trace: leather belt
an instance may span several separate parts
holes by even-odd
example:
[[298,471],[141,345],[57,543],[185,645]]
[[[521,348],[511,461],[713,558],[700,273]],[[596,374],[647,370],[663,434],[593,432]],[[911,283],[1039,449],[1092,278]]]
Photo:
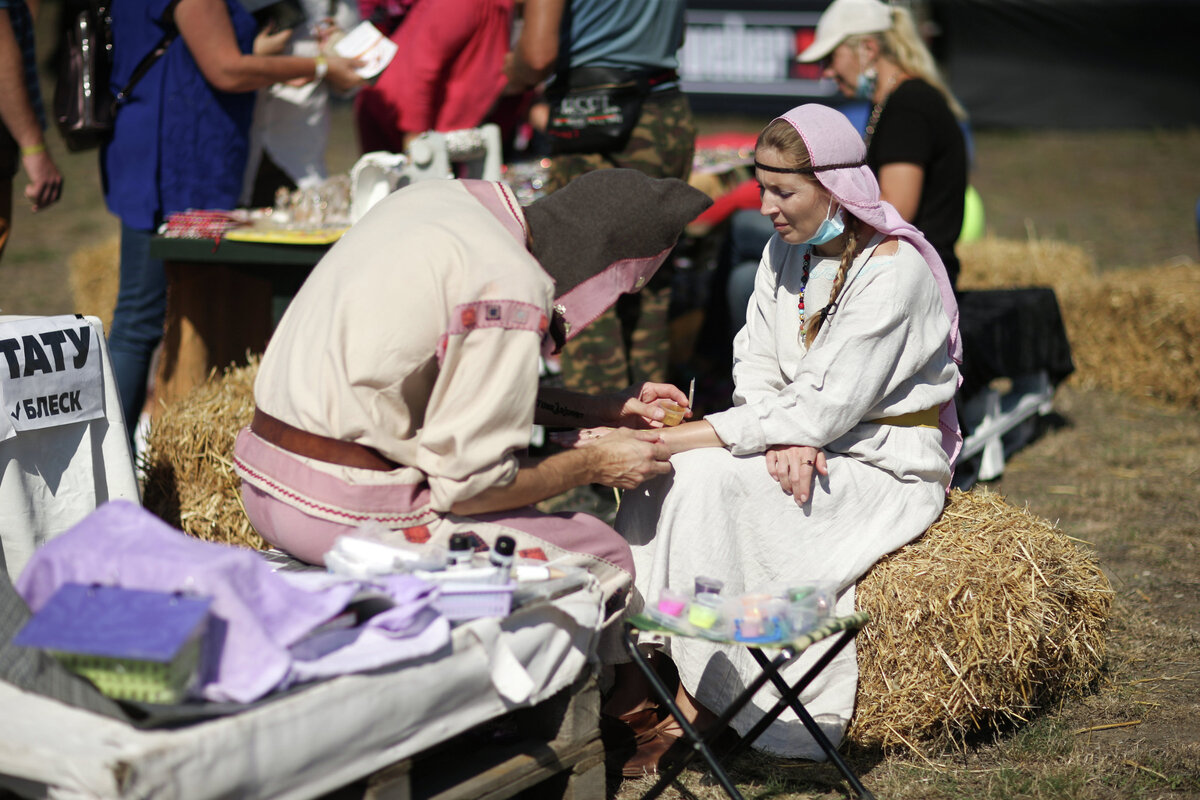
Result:
[[264,440],[292,453],[324,462],[350,467],[380,471],[390,471],[402,466],[387,458],[373,448],[353,442],[340,440],[304,431],[275,418],[256,408],[250,427],[251,431]]
[[632,84],[636,83],[641,85],[644,91],[648,91],[659,85],[680,80],[677,71],[672,69],[643,71],[611,67],[582,67],[568,71],[565,77],[558,75],[547,90],[548,94],[565,92],[569,89],[573,90]]
[[939,428],[939,420],[940,410],[936,407],[914,412],[865,421],[875,424],[908,427],[918,427]]

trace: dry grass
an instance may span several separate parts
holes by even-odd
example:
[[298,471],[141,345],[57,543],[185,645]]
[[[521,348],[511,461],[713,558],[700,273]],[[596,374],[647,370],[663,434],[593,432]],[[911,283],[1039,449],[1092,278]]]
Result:
[[1002,497],[983,488],[967,493],[955,490],[940,520],[921,538],[879,561],[858,585],[857,605],[873,617],[858,637],[859,680],[855,714],[847,736],[856,744],[881,747],[916,746],[917,741],[962,742],[969,736],[1003,729],[1081,693],[1097,679],[1104,658],[1112,592],[1094,557],[1045,520],[1007,504]]
[[160,409],[152,422],[144,464],[145,475],[143,501],[146,508],[169,523],[200,539],[263,549],[267,546],[250,525],[240,500],[240,481],[232,467],[233,444],[238,431],[250,423],[254,411],[253,380],[257,372],[258,358],[252,357],[248,366],[227,369],[220,377],[214,373],[206,383],[196,388],[180,401]]
[[106,331],[110,329],[117,296],[119,280],[119,237],[112,237],[97,245],[81,247],[69,257],[68,262],[73,307],[77,313],[92,315],[100,318]]

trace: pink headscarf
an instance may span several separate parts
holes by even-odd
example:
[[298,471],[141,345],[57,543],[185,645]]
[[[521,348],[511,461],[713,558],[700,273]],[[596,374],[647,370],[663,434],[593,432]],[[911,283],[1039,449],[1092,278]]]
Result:
[[[861,137],[847,118],[838,110],[819,104],[806,104],[794,108],[778,118],[788,122],[801,137],[808,151],[817,179],[849,213],[886,235],[893,235],[906,240],[915,247],[927,263],[939,288],[945,313],[950,322],[948,353],[957,365],[962,363],[962,347],[959,331],[959,311],[952,287],[940,257],[918,229],[904,220],[894,206],[881,199],[877,179],[865,163],[866,149]],[[939,417],[943,446],[953,466],[962,444],[954,403],[950,401],[942,406]],[[818,169],[823,165],[857,165],[824,170]]]

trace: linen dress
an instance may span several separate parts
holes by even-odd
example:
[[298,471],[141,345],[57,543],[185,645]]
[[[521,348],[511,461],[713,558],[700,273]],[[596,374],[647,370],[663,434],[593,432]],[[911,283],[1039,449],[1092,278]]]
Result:
[[[706,417],[727,447],[691,450],[673,457],[674,472],[624,494],[615,526],[632,545],[636,570],[634,602],[654,603],[663,587],[690,590],[697,575],[723,579],[727,596],[805,583],[826,582],[837,585],[839,614],[853,611],[853,585],[880,557],[919,536],[941,513],[952,470],[938,428],[883,425],[865,421],[938,407],[954,398],[958,371],[946,348],[950,327],[932,271],[914,247],[902,239],[894,256],[874,252],[882,238],[877,236],[852,265],[838,303],[809,350],[802,343],[797,302],[806,245],[788,245],[775,236],[765,247],[746,324],[734,341],[734,408]],[[684,686],[705,706],[719,713],[760,671],[744,648],[673,636],[660,643],[677,667]],[[852,713],[857,676],[855,652],[851,643],[800,697],[833,742],[839,742]],[[774,443],[821,446],[828,458],[829,476],[820,477],[809,501],[802,508],[768,475],[763,452]],[[789,708],[756,742],[757,747],[783,756],[824,759],[822,752]],[[839,260],[814,255],[805,296],[808,310],[826,306]],[[744,734],[779,697],[769,685],[732,722]],[[784,668],[783,675],[793,683],[826,648],[818,645]]]

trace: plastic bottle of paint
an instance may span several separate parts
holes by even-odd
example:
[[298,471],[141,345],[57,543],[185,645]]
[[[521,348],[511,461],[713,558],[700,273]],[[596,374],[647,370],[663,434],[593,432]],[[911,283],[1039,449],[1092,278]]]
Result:
[[449,556],[448,569],[469,567],[474,553],[474,545],[470,534],[456,533],[451,535],[449,545]]
[[489,558],[490,563],[496,567],[496,577],[494,582],[503,584],[510,582],[515,550],[515,541],[512,536],[502,535],[497,538],[494,546],[490,553]]

